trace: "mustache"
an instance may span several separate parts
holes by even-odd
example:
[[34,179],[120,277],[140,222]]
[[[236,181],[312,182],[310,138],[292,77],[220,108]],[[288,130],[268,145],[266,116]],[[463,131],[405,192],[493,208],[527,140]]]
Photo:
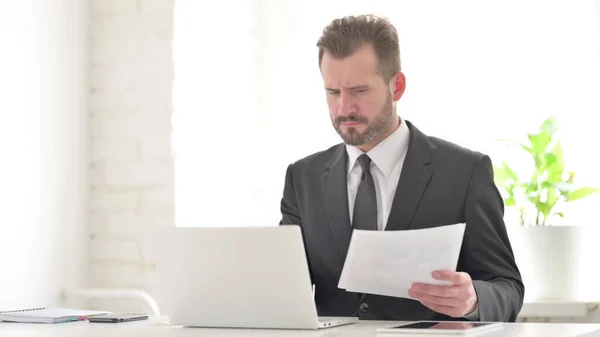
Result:
[[335,119],[336,125],[340,125],[341,123],[348,122],[358,122],[366,124],[368,123],[368,119],[364,117],[356,116],[340,116]]

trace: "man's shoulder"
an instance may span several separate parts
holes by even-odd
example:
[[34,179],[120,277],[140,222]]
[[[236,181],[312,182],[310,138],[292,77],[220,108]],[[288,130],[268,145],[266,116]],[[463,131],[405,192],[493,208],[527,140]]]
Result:
[[488,156],[481,152],[448,140],[433,136],[427,136],[428,139],[431,146],[433,160],[442,163],[453,163],[452,167],[457,165],[472,166],[476,165],[482,158]]
[[441,185],[447,187],[450,180],[455,188],[455,193],[460,189],[469,187],[475,176],[484,172],[489,172],[486,174],[492,174],[492,165],[491,158],[487,155],[475,149],[444,139],[436,137],[428,137],[431,150],[431,162],[427,167],[439,178],[437,179],[445,182]]
[[[450,161],[456,163],[457,161],[466,162],[478,162],[485,154],[460,144],[438,136],[427,134],[421,131],[414,125],[408,121],[407,122],[411,131],[411,140],[418,141],[418,148],[421,149],[428,148],[431,154],[431,158],[434,162],[443,163]],[[427,145],[423,147],[423,140]]]
[[328,148],[308,155],[294,161],[291,165],[294,168],[303,170],[312,169],[317,169],[324,168],[325,166],[332,158],[337,152],[341,150],[340,148],[344,146],[344,143],[338,143]]

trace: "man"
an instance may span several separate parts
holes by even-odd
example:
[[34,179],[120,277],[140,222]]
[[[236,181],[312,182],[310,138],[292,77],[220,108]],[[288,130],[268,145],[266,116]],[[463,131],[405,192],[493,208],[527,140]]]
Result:
[[[504,205],[493,180],[492,164],[489,157],[437,138],[426,136],[412,124],[397,115],[395,104],[403,95],[406,82],[400,67],[398,32],[386,19],[367,15],[335,19],[324,31],[317,44],[319,51],[319,65],[325,88],[327,101],[333,126],[344,142],[295,162],[288,166],[281,206],[282,217],[281,224],[293,224],[301,227],[305,243],[312,281],[316,290],[315,299],[320,316],[358,316],[362,319],[395,320],[458,320],[515,321],[523,303],[524,287],[516,265],[503,220]],[[456,271],[435,271],[432,277],[453,282],[450,287],[415,283],[409,292],[411,299],[348,292],[337,287],[353,228],[377,230],[401,230],[425,228],[466,222],[464,239]]]

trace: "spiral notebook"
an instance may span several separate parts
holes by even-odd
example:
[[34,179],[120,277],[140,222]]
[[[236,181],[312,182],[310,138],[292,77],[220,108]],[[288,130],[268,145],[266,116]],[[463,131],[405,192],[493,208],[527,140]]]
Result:
[[101,311],[83,310],[58,307],[44,307],[42,308],[36,308],[19,310],[5,311],[0,311],[0,321],[8,322],[29,323],[63,323],[81,320],[85,320],[90,317],[109,314],[111,312]]

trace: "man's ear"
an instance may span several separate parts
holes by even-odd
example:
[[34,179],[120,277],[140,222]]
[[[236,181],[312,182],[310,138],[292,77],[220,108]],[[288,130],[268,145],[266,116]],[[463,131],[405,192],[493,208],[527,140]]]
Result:
[[406,80],[405,76],[402,72],[398,72],[392,79],[392,83],[393,82],[391,87],[394,88],[393,97],[393,101],[397,101],[401,98],[404,93],[406,86]]

